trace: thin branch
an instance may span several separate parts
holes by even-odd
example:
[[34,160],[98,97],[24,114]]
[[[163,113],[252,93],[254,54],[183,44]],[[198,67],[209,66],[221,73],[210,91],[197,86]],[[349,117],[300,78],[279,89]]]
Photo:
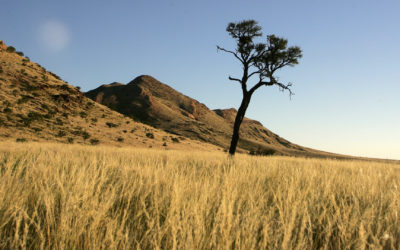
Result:
[[234,81],[238,81],[236,82],[242,83],[242,81],[241,80],[236,78],[231,78],[233,77],[229,76],[228,79]]
[[238,54],[232,51],[227,50],[221,47],[217,46],[217,50],[219,50],[229,53],[233,54],[237,59],[241,61],[241,63],[244,63],[244,61],[237,55]]
[[256,71],[251,73],[248,75],[248,79],[249,78],[256,74],[260,74],[262,72],[260,71]]
[[288,84],[285,84],[287,85],[277,82],[273,84],[280,86],[279,87],[282,92],[285,90],[288,90],[289,92],[289,96],[291,100],[291,96],[294,95],[294,94],[290,88],[292,85],[293,84],[289,82]]

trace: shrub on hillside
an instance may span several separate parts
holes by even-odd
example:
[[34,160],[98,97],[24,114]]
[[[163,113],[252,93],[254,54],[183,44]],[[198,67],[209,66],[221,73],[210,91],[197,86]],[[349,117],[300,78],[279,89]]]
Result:
[[179,143],[180,142],[178,138],[177,137],[173,137],[171,138],[172,142],[177,143]]
[[28,102],[28,101],[33,99],[33,97],[31,96],[26,95],[22,95],[21,97],[17,102],[17,104],[22,104]]
[[10,47],[7,47],[6,51],[10,53],[13,53],[17,50],[12,46],[8,46]]
[[42,131],[42,128],[41,128],[36,127],[32,128],[35,132],[39,132]]
[[56,118],[56,120],[55,124],[58,125],[62,126],[64,124],[62,120],[60,118]]
[[7,107],[3,109],[3,112],[6,113],[12,113],[12,110],[8,107]]
[[272,149],[264,149],[266,148],[262,149],[252,150],[248,153],[251,155],[266,156],[270,155],[274,155],[276,152],[276,150]]
[[16,138],[16,142],[26,142],[27,140],[28,139],[22,138]]
[[91,139],[90,142],[92,145],[97,145],[101,142],[97,139]]
[[154,134],[150,132],[148,132],[147,134],[146,132],[146,137],[153,139],[154,139]]
[[118,127],[118,125],[111,122],[106,122],[106,124],[109,128]]
[[89,138],[90,138],[90,134],[86,131],[83,131],[82,134],[83,139],[85,140]]
[[39,113],[32,111],[28,113],[28,117],[33,120],[42,120],[43,118],[43,116]]
[[64,137],[66,134],[66,132],[62,130],[60,130],[57,135],[57,137]]
[[117,140],[119,142],[123,142],[124,140],[124,138],[120,137],[118,137]]

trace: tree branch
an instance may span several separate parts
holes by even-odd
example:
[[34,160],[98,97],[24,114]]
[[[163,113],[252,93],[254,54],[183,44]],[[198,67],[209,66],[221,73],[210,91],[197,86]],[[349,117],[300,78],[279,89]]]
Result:
[[260,74],[262,72],[258,71],[256,71],[251,73],[248,75],[248,79],[249,78],[256,74]]
[[249,90],[250,95],[251,94],[260,87],[264,85],[267,86],[271,86],[275,83],[270,82],[266,82],[261,80]]
[[242,83],[242,81],[241,80],[236,78],[231,78],[233,77],[229,76],[228,79],[234,81],[238,81],[236,82]]
[[289,92],[289,96],[291,99],[292,94],[293,96],[294,94],[290,88],[292,85],[293,84],[289,82],[288,84],[285,84],[287,85],[277,82],[273,84],[280,86],[279,87],[282,92],[285,90],[288,90]]
[[237,55],[238,54],[232,51],[227,50],[221,47],[217,46],[217,50],[219,50],[229,53],[233,54],[238,60],[240,60],[241,63],[244,63],[244,61]]
[[291,89],[292,83],[284,84],[277,81],[276,80],[274,77],[270,77],[271,81],[267,82],[266,81],[262,81],[260,76],[260,81],[249,90],[249,93],[252,94],[260,87],[263,86],[268,86],[277,85],[280,89],[282,91],[286,90],[289,91],[290,98],[294,94]]

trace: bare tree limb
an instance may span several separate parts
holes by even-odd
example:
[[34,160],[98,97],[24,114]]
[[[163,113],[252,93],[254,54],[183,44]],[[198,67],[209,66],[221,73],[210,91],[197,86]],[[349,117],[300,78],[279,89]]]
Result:
[[249,78],[256,74],[260,74],[261,73],[258,69],[258,71],[253,72],[249,74],[248,78]]
[[242,81],[241,80],[236,78],[231,78],[233,77],[229,76],[228,79],[234,81],[236,81],[242,84]]
[[238,54],[232,51],[227,50],[221,47],[217,46],[217,50],[219,50],[229,53],[233,54],[238,60],[240,60],[241,63],[244,63],[244,61],[237,55]]
[[280,89],[282,92],[286,90],[289,91],[289,96],[291,99],[292,94],[293,96],[294,94],[291,89],[290,87],[292,86],[292,83],[289,82],[288,84],[285,84],[287,85],[277,82],[275,83],[274,84],[274,85],[278,85]]
[[275,84],[272,82],[268,82],[260,80],[257,84],[252,87],[249,91],[250,94],[253,94],[259,87],[264,86],[271,86]]

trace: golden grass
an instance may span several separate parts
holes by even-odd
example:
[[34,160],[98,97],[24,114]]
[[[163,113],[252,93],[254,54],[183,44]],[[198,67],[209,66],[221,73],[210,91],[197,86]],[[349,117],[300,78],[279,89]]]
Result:
[[0,143],[0,249],[16,248],[53,249],[154,249],[232,249],[273,248],[292,249],[400,248],[400,192],[400,166],[387,163],[325,160],[282,157],[252,157],[238,154],[233,160],[222,153],[170,151],[127,148],[97,147],[73,145],[26,143]]

